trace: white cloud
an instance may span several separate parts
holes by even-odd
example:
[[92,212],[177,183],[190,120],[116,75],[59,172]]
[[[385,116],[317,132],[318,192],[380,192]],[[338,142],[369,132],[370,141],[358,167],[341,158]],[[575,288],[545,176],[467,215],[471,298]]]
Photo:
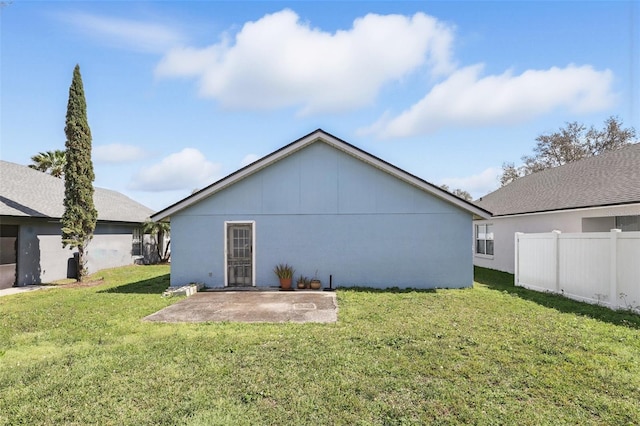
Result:
[[193,77],[199,79],[200,95],[217,99],[222,106],[230,108],[268,109],[286,107],[301,107],[302,113],[353,109],[371,103],[385,83],[398,80],[421,67],[428,66],[433,75],[443,75],[455,69],[451,59],[453,36],[453,28],[426,14],[418,13],[412,16],[369,14],[354,21],[352,28],[332,33],[320,30],[300,21],[299,16],[291,10],[283,10],[244,24],[235,37],[225,36],[219,43],[203,48],[175,48],[168,52],[155,69],[158,77]]
[[382,137],[404,137],[433,132],[443,127],[465,127],[498,124],[511,124],[521,122],[563,108],[575,113],[584,113],[606,109],[616,101],[611,87],[614,74],[609,70],[598,71],[589,66],[580,66],[570,65],[565,68],[553,67],[547,70],[528,70],[517,76],[508,71],[500,75],[481,77],[482,65],[475,65],[458,70],[444,81],[438,84],[421,100],[395,118],[384,117],[367,130],[371,133],[377,133]]
[[452,189],[460,189],[465,190],[472,195],[473,199],[477,199],[493,191],[499,187],[499,176],[502,172],[502,169],[492,167],[486,169],[478,174],[466,177],[443,178],[441,183],[447,185]]
[[164,25],[133,20],[101,16],[81,12],[59,15],[63,21],[70,24],[77,30],[88,37],[96,38],[109,45],[130,50],[157,53],[164,53],[170,48],[180,44],[184,41],[183,35],[174,29]]
[[146,152],[142,148],[131,145],[117,143],[112,144],[95,146],[92,151],[93,157],[96,162],[113,163],[123,163],[135,161],[143,158],[146,156]]
[[186,148],[179,152],[171,154],[155,165],[141,169],[133,179],[129,186],[130,189],[156,192],[164,191],[200,189],[214,182],[221,172],[221,165],[209,162],[199,150],[192,148]]
[[256,161],[261,158],[261,157],[255,154],[251,153],[247,155],[241,160],[241,167],[247,166],[248,165]]

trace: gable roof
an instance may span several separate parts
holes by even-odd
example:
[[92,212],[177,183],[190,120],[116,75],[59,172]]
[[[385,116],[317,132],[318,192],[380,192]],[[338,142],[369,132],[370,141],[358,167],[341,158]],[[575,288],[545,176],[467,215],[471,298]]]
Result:
[[476,201],[478,205],[493,212],[495,216],[499,216],[582,208],[640,203],[640,144],[632,144],[616,150],[554,168],[545,170],[522,177]]
[[488,218],[491,214],[487,211],[407,172],[332,135],[320,129],[318,129],[248,165],[174,204],[152,215],[152,220],[157,221],[170,219],[170,216],[210,196],[292,154],[316,142],[321,142],[348,154],[432,195],[437,197],[473,214],[475,218]]
[[[0,216],[55,218],[61,218],[64,212],[64,180],[30,168],[26,166],[0,160]],[[100,188],[95,188],[94,201],[98,214],[98,221],[130,222],[137,223],[144,222],[154,211],[116,191]]]

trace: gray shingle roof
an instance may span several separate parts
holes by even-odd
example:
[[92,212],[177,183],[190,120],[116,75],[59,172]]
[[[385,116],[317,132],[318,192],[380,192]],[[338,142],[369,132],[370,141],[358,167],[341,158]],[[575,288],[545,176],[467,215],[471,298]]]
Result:
[[477,200],[477,205],[492,212],[496,216],[599,206],[640,203],[640,144],[632,144],[617,150],[525,176]]
[[[64,211],[64,180],[57,178],[22,165],[0,160],[0,216],[60,218]],[[104,221],[127,222],[144,222],[154,211],[116,191],[100,188],[95,188],[94,201],[98,214],[98,220]]]

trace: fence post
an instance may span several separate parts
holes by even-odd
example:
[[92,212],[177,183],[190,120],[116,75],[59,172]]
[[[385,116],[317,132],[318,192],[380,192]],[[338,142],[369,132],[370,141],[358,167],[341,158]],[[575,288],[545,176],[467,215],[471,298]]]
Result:
[[520,232],[515,232],[514,237],[515,251],[514,249],[515,254],[514,263],[515,261],[514,270],[514,281],[515,279],[514,285],[519,287],[519,237],[524,234]]
[[562,231],[558,230],[552,230],[553,241],[554,259],[555,263],[554,268],[555,289],[556,293],[561,293],[560,278],[560,262],[559,241],[559,237]]
[[620,229],[611,229],[610,234],[610,267],[609,290],[610,307],[613,309],[618,309],[619,305],[618,301],[617,282],[617,254],[618,236],[621,231]]

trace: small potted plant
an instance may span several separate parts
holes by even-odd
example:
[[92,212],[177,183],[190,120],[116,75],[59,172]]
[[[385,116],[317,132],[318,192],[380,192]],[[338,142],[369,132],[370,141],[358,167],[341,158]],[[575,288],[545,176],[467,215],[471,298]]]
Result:
[[292,280],[295,271],[292,266],[285,263],[281,263],[274,268],[274,272],[278,277],[280,281],[280,286],[282,290],[291,290]]
[[300,289],[306,289],[309,283],[309,279],[306,277],[302,275],[300,275],[297,280],[297,288]]
[[310,288],[316,290],[321,288],[322,287],[321,280],[317,277],[318,271],[316,270],[314,277],[310,280],[309,285]]

